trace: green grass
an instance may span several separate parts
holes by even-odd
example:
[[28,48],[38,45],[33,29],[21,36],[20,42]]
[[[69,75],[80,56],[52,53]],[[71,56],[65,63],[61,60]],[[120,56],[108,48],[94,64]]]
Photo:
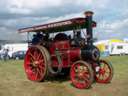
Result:
[[112,64],[114,68],[114,76],[112,82],[109,84],[100,84],[96,83],[92,84],[92,88],[88,89],[80,90],[76,88],[75,88],[71,85],[70,80],[64,80],[60,79],[60,80],[54,78],[54,80],[47,80],[44,82],[39,83],[30,81],[27,79],[25,73],[24,74],[23,61],[21,60],[17,61],[13,60],[6,61],[0,61],[0,96],[128,96],[128,56],[110,56],[112,57],[103,58],[112,62]]

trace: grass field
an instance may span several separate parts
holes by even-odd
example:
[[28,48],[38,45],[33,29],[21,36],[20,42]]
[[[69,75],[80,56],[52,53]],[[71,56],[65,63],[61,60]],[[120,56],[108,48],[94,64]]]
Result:
[[88,89],[80,90],[75,88],[70,84],[70,80],[64,79],[66,80],[62,79],[59,80],[55,78],[50,78],[54,80],[47,80],[44,82],[38,83],[27,80],[26,76],[24,72],[23,63],[23,61],[15,61],[11,60],[4,62],[6,61],[0,61],[0,96],[128,96],[128,56],[113,56],[111,57],[105,58],[112,62],[114,69],[114,77],[111,83],[109,84],[102,84],[94,83],[90,89]]

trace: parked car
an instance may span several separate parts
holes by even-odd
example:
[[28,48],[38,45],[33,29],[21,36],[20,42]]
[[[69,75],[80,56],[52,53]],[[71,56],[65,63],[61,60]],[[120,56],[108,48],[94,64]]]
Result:
[[22,59],[24,59],[24,57],[26,53],[26,51],[18,51],[16,52],[15,52],[12,54],[12,58],[17,60]]

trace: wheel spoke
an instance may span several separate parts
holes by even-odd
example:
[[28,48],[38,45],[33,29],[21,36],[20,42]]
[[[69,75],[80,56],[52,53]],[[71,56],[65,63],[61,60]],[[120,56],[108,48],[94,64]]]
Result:
[[45,63],[43,59],[38,61],[40,65],[40,63]]
[[30,57],[31,56],[34,61],[36,60],[34,56],[34,54],[33,56],[31,52],[29,52]]
[[104,74],[103,77],[104,79],[108,78],[109,74]]
[[43,55],[37,51],[39,50],[37,50],[34,52],[34,56],[36,60],[38,60],[38,56],[39,54]]
[[39,65],[38,66],[40,69],[44,69],[46,67],[43,65]]
[[106,64],[106,66],[104,70],[109,71],[110,71],[110,69]]
[[87,72],[83,74],[85,75],[84,76],[89,79],[90,77],[89,78],[89,73]]
[[102,81],[103,79],[103,74],[100,74],[99,77]]
[[38,57],[37,55],[37,60],[43,59],[42,58],[42,54],[39,53]]
[[40,77],[42,73],[40,69],[38,67],[36,70],[36,76],[35,76],[38,80],[38,77]]

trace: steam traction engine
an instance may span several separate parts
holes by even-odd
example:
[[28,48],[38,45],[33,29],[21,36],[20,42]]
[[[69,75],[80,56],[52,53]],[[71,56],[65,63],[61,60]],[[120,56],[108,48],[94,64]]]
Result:
[[[32,33],[34,34],[32,39],[29,43],[29,47],[24,60],[24,66],[26,74],[29,80],[36,81],[40,81],[45,80],[45,78],[51,74],[55,75],[60,74],[64,74],[68,75],[69,74],[73,85],[78,88],[82,89],[85,88],[89,88],[94,80],[98,82],[99,83],[108,83],[112,80],[113,74],[113,69],[111,64],[107,61],[100,59],[100,53],[98,49],[93,45],[93,37],[92,28],[96,26],[96,22],[92,21],[92,18],[93,12],[87,11],[89,12],[85,12],[85,18],[75,18],[63,21],[57,22],[41,25],[25,28],[24,28],[17,30],[21,33],[27,32],[28,34]],[[71,31],[72,29],[73,31],[73,36],[68,35],[64,33],[67,32]],[[86,29],[86,32],[82,32],[83,29]]]

